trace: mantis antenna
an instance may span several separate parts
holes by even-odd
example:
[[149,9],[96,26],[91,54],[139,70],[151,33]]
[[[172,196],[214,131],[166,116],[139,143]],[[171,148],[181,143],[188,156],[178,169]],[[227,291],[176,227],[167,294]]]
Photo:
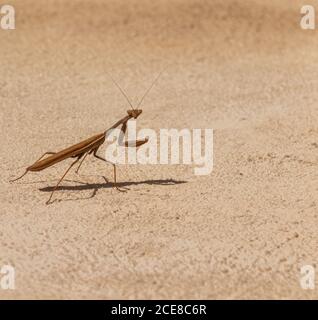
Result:
[[153,87],[160,77],[165,70],[166,69],[162,70],[159,74],[155,79],[151,85],[147,90],[144,95],[141,99],[138,105],[137,109],[139,108],[144,99]]
[[112,77],[107,71],[108,76],[110,77],[113,82],[117,87],[126,99],[130,106],[131,106],[132,110],[134,110],[134,109],[129,99],[123,90]]

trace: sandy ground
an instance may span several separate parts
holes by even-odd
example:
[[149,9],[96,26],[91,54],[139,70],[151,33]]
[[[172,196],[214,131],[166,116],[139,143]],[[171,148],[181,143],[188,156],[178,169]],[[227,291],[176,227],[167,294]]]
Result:
[[[318,142],[317,75],[318,31],[303,31],[299,26],[301,1],[221,0],[210,1],[184,0],[137,1],[111,0],[35,1],[9,1],[17,10],[17,29],[11,32],[0,30],[1,182],[0,189],[0,266],[9,263],[16,268],[16,289],[11,291],[0,290],[0,298],[112,299],[117,298],[246,299],[318,298],[318,289],[306,291],[300,288],[300,267],[305,264],[317,265]],[[120,185],[131,189],[126,193],[119,193],[103,180],[103,174],[112,180],[112,168],[91,158],[85,162],[80,175],[71,172],[55,196],[56,201],[51,205],[45,205],[51,190],[70,162],[65,162],[39,173],[32,173],[12,185],[7,181],[19,175],[45,151],[56,151],[104,130],[126,114],[127,104],[104,71],[109,70],[136,103],[154,78],[163,67],[168,67],[159,82],[143,103],[143,113],[138,120],[138,128],[214,128],[214,171],[208,176],[195,176],[191,165],[122,165],[118,170]]]

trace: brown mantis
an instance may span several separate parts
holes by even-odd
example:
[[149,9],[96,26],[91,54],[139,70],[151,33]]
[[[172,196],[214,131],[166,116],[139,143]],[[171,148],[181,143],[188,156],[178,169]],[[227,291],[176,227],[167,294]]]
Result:
[[[86,157],[91,154],[98,159],[113,165],[114,182],[114,186],[117,190],[122,191],[117,187],[116,170],[116,165],[108,161],[96,153],[100,147],[105,141],[107,134],[112,130],[120,126],[121,126],[121,134],[118,140],[119,144],[126,147],[138,147],[148,142],[148,138],[131,142],[132,141],[123,141],[127,126],[127,122],[131,119],[137,119],[142,112],[142,110],[138,109],[146,96],[162,74],[162,71],[147,90],[138,104],[136,109],[133,108],[132,104],[125,93],[110,75],[110,77],[114,83],[126,99],[132,110],[127,110],[127,115],[118,121],[112,126],[104,132],[93,136],[85,140],[58,152],[46,152],[32,165],[26,168],[25,172],[19,177],[9,182],[13,182],[19,180],[29,172],[37,172],[45,169],[68,158],[76,158],[76,160],[71,164],[55,186],[46,204],[49,204],[55,191],[73,166],[80,160],[81,161],[76,171],[77,174]],[[41,159],[47,155],[50,155],[44,159]]]

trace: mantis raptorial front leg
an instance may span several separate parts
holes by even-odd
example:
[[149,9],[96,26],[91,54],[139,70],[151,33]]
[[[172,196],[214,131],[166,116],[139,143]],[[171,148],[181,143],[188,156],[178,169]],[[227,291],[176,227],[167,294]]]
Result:
[[138,147],[148,142],[148,138],[143,139],[139,140],[131,141],[124,141],[124,137],[127,129],[127,121],[124,123],[123,124],[121,129],[121,133],[120,136],[118,140],[118,144],[121,146],[128,147]]

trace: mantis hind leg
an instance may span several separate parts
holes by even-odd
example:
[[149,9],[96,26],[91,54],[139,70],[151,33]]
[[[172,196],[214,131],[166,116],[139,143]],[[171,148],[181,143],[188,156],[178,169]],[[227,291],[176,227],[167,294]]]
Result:
[[47,204],[49,204],[51,199],[52,199],[52,197],[57,188],[62,181],[65,177],[66,175],[70,170],[80,159],[83,155],[79,155],[77,159],[71,164],[64,174],[60,179],[54,188],[50,196],[50,197],[46,203]]
[[81,168],[82,164],[89,153],[88,151],[84,156],[79,165],[75,172],[78,173],[80,168]]
[[57,153],[55,152],[46,152],[38,159],[37,159],[35,163],[42,159],[44,156],[50,154],[50,155],[55,154]]

